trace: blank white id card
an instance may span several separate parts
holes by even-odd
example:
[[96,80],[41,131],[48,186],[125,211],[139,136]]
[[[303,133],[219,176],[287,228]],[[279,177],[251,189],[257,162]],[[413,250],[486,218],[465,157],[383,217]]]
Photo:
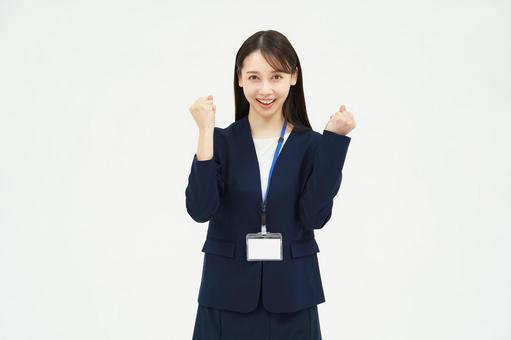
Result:
[[283,257],[282,240],[282,233],[250,233],[246,235],[247,261],[282,261]]

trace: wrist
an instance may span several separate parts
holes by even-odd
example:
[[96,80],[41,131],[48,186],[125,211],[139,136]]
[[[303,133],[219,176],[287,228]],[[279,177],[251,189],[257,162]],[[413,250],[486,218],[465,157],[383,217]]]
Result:
[[199,134],[204,135],[212,135],[214,131],[214,127],[208,127],[204,128],[200,128],[199,130]]

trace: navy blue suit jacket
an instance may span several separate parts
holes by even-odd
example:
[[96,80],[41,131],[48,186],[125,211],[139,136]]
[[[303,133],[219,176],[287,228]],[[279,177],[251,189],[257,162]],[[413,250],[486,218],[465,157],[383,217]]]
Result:
[[261,211],[262,193],[258,162],[247,115],[225,128],[214,127],[214,154],[212,159],[199,161],[194,154],[185,194],[187,212],[197,222],[209,222],[206,239],[202,249],[204,253],[202,275],[198,301],[201,305],[240,312],[249,312],[257,307],[261,292],[264,306],[270,312],[279,313],[295,311],[325,302],[317,255],[319,248],[314,236],[314,230],[322,228],[331,217],[334,198],[340,188],[343,166],[351,138],[325,130],[321,134],[311,129],[301,131],[293,130],[284,144],[275,165],[267,194],[267,232],[282,232],[283,242],[283,261],[246,261],[246,234],[261,232]]

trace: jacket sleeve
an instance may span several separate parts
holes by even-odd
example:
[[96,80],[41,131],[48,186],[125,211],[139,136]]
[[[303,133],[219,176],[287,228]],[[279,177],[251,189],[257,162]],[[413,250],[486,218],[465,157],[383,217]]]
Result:
[[218,153],[218,145],[219,141],[217,128],[215,126],[214,137],[214,154],[212,159],[208,160],[198,160],[196,154],[194,155],[188,180],[188,184],[185,191],[186,203],[186,208],[189,215],[197,222],[203,223],[211,219],[218,209],[223,191],[224,185],[222,174],[222,167]]
[[309,230],[320,229],[328,222],[331,217],[333,205],[333,200],[339,190],[342,178],[342,170],[351,138],[343,135],[337,134],[328,130],[324,130],[322,135],[318,136],[319,141],[315,143],[312,168],[309,174],[299,200],[299,217],[304,227]]

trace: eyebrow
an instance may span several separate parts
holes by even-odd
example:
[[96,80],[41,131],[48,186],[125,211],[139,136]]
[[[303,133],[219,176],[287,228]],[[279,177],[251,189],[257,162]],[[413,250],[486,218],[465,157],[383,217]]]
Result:
[[[252,73],[259,74],[259,72],[257,71],[248,71],[245,73]],[[281,71],[273,71],[270,73],[281,73]]]

